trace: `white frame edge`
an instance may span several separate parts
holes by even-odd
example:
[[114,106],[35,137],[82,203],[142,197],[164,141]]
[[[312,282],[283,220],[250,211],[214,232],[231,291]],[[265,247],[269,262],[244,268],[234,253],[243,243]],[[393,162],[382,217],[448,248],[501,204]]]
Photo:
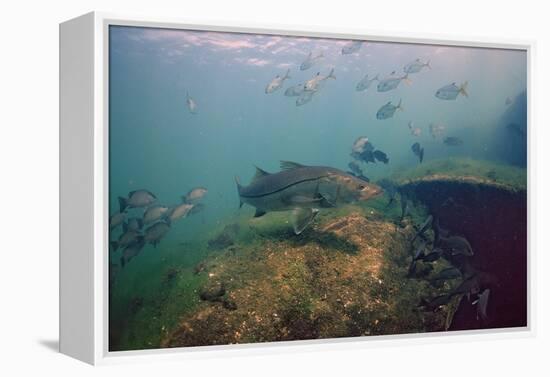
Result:
[[[328,38],[361,39],[375,41],[525,50],[527,54],[528,134],[528,225],[534,218],[534,209],[531,205],[533,190],[531,186],[534,129],[532,125],[533,103],[532,97],[534,41],[478,38],[463,38],[434,34],[387,33],[353,29],[300,26],[235,23],[134,16],[93,12],[60,24],[60,352],[91,364],[107,364],[197,358],[221,357],[296,352],[298,346],[301,352],[351,349],[387,346],[503,339],[535,336],[534,302],[534,258],[531,240],[532,226],[528,227],[528,327],[485,330],[473,330],[454,332],[314,340],[270,343],[112,352],[108,351],[108,234],[108,30],[110,25],[116,25],[283,35]],[[80,77],[80,81],[67,82],[76,74]],[[92,205],[83,209],[80,205],[83,201]],[[87,145],[86,138],[93,141],[93,145]],[[81,141],[81,145],[74,145],[74,139]],[[78,209],[70,207],[78,201]]]

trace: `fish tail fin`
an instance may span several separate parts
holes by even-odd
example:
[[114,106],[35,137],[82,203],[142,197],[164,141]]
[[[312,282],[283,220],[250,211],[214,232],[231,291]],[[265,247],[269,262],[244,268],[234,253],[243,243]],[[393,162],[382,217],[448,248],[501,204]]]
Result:
[[374,76],[373,80],[379,81],[379,74],[377,73],[375,77]]
[[402,79],[407,85],[411,85],[412,84],[412,80],[408,77],[408,73],[406,73],[402,78]]
[[402,101],[401,98],[396,108],[400,110],[400,111],[404,111],[404,109],[402,105]]
[[287,71],[284,77],[282,78],[285,79],[289,79],[291,78],[289,74],[290,73],[290,69],[287,69]]
[[464,96],[468,98],[469,96],[466,90],[468,85],[468,81],[465,81],[460,87],[459,92]]
[[119,211],[120,213],[124,212],[128,205],[128,199],[121,197],[118,198],[119,204]]
[[328,76],[326,77],[329,78],[336,79],[336,76],[334,74],[334,68],[332,68]]
[[426,64],[425,62],[425,66],[429,68],[431,71],[432,68],[430,64],[430,60],[427,60]]
[[239,176],[235,176],[235,180],[239,196],[239,207],[240,209],[243,205],[243,202],[240,196],[242,188],[242,184],[241,186],[240,181],[238,177]]

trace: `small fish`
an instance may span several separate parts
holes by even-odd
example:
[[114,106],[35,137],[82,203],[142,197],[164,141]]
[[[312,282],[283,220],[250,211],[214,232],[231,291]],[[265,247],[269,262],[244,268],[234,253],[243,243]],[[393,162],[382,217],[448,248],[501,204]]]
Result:
[[445,295],[441,295],[434,298],[429,301],[422,299],[421,303],[419,306],[424,308],[425,310],[434,312],[438,310],[440,307],[448,304],[452,297],[451,295],[443,294]]
[[397,188],[395,183],[389,179],[388,178],[384,178],[376,182],[384,191],[388,196],[389,197],[389,201],[387,205],[388,207],[395,199],[395,197],[397,193]]
[[437,260],[441,257],[442,253],[441,250],[437,249],[422,257],[424,258],[421,259],[425,262],[433,262]]
[[442,137],[445,130],[445,126],[441,124],[437,124],[431,123],[429,126],[430,133],[434,139],[438,139]]
[[187,91],[186,101],[188,109],[191,114],[196,114],[197,112],[197,104],[195,100],[190,96],[188,92]]
[[120,235],[117,241],[112,241],[110,244],[113,249],[113,251],[117,251],[120,247],[125,247],[131,244],[137,240],[141,237],[141,233],[137,231],[133,230],[128,230]]
[[124,212],[128,208],[139,208],[146,207],[154,203],[157,199],[155,195],[149,191],[141,189],[141,190],[132,191],[128,194],[128,198],[118,197],[119,202],[120,212]]
[[446,280],[450,280],[462,277],[462,274],[459,269],[458,269],[454,267],[450,267],[442,270],[436,275],[432,278],[430,279],[431,281]]
[[422,236],[432,225],[433,220],[433,216],[432,215],[428,215],[428,216],[415,235],[411,241],[412,244],[417,238]]
[[122,253],[122,255],[120,259],[120,263],[121,267],[122,268],[134,258],[139,254],[145,245],[145,241],[143,237],[140,237],[130,244],[125,247]]
[[198,203],[194,205],[193,205],[191,209],[188,211],[188,215],[193,215],[198,213],[205,209],[205,205],[202,203]]
[[132,218],[128,220],[128,221],[123,224],[123,230],[124,232],[131,231],[138,232],[142,229],[143,225],[143,223],[142,219],[133,217],[135,218]]
[[463,140],[457,137],[451,136],[450,137],[446,137],[444,140],[444,144],[448,145],[449,146],[459,146],[463,145]]
[[391,118],[398,109],[402,111],[403,111],[402,103],[401,100],[400,100],[397,106],[393,105],[391,101],[382,106],[377,112],[375,117],[379,120],[382,120]]
[[161,205],[155,205],[148,207],[145,212],[143,218],[143,223],[146,225],[150,224],[159,220],[165,215],[169,208],[167,206]]
[[372,151],[374,150],[374,148],[367,137],[365,136],[359,136],[354,142],[352,147],[352,151],[353,153],[357,153],[359,154],[367,150]]
[[377,160],[386,164],[390,161],[389,160],[386,154],[386,153],[383,152],[379,150],[375,150],[373,153],[373,157]]
[[182,201],[186,203],[193,204],[197,202],[203,198],[207,193],[208,191],[206,188],[202,187],[197,187],[192,189],[186,194],[186,195],[182,197]]
[[414,127],[414,123],[411,121],[409,121],[408,126],[408,127],[410,131],[412,136],[416,136],[416,137],[421,135],[422,131],[420,128],[416,127]]
[[277,75],[266,87],[265,89],[265,93],[268,94],[272,93],[280,89],[282,86],[285,80],[290,78],[289,73],[290,73],[290,69],[288,69],[285,75],[281,77],[281,76]]
[[474,254],[473,250],[467,239],[463,237],[457,236],[452,236],[448,237],[440,237],[439,241],[438,246],[445,251],[450,253],[453,256],[458,255],[473,256]]
[[396,89],[403,80],[404,80],[408,83],[410,83],[410,79],[408,79],[408,73],[403,76],[395,76],[395,72],[391,72],[393,73],[388,77],[380,81],[379,82],[377,86],[377,91],[380,92],[386,92],[390,90]]
[[297,98],[296,102],[296,106],[300,106],[304,105],[308,103],[312,100],[313,96],[316,92],[314,91],[305,91]]
[[341,49],[341,53],[342,55],[346,55],[354,53],[358,51],[361,47],[363,43],[363,41],[350,41]]
[[512,100],[510,97],[507,97],[505,101],[505,105],[507,106],[511,105],[513,101]]
[[171,223],[182,218],[184,218],[188,216],[195,205],[187,203],[188,202],[184,202],[182,203],[174,206],[169,209],[166,213],[166,217],[170,223]]
[[363,91],[369,88],[374,81],[379,81],[379,77],[378,73],[374,78],[369,79],[369,75],[367,74],[360,80],[356,86],[356,91]]
[[412,62],[405,65],[403,69],[404,73],[417,73],[421,71],[424,67],[431,69],[430,62],[429,60],[424,63],[419,59],[416,59],[416,60]]
[[144,237],[145,242],[151,244],[155,247],[160,241],[168,232],[170,230],[170,226],[167,222],[161,221],[152,225],[145,230]]
[[298,84],[291,87],[287,88],[284,94],[286,96],[292,97],[295,96],[299,96],[303,93],[305,89],[305,85],[303,84]]
[[423,241],[422,240],[414,253],[413,257],[413,261],[415,261],[423,259],[425,255],[426,245],[427,244]]
[[306,91],[316,91],[320,89],[320,85],[328,79],[336,79],[336,76],[334,74],[334,68],[332,68],[328,75],[325,76],[320,74],[320,72],[316,72],[318,73],[312,78],[305,83],[304,87]]
[[466,81],[459,86],[457,86],[454,82],[448,85],[442,87],[436,91],[435,96],[440,99],[445,100],[455,100],[459,94],[461,94],[466,97],[468,97],[467,88],[468,82]]
[[479,294],[477,302],[477,319],[482,321],[486,323],[488,319],[487,314],[487,309],[489,298],[490,293],[490,289],[486,289],[480,294]]
[[124,212],[118,212],[110,216],[109,222],[110,230],[114,230],[115,229],[119,226],[125,221],[127,214]]
[[415,155],[419,158],[419,162],[421,163],[423,162],[424,152],[424,148],[422,148],[418,142],[415,142],[411,147],[411,149]]
[[310,68],[314,65],[320,60],[324,58],[322,51],[319,55],[315,56],[312,55],[312,52],[310,52],[307,57],[305,61],[300,65],[300,70],[304,71]]

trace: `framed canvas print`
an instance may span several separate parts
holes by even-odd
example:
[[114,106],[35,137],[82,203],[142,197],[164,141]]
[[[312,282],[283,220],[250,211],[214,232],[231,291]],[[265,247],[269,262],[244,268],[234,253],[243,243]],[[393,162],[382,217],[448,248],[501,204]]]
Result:
[[88,362],[97,363],[134,356],[203,350],[238,349],[245,345],[301,344],[378,339],[391,335],[411,336],[530,331],[528,226],[529,44],[442,40],[338,31],[247,28],[236,25],[199,25],[92,13],[64,23],[60,27],[61,157],[61,351]]

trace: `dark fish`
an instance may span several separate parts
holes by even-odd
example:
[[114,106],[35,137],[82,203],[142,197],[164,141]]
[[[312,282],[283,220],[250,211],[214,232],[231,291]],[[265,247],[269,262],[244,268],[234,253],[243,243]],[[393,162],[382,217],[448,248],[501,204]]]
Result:
[[390,161],[389,160],[387,157],[386,153],[383,152],[379,150],[375,150],[373,153],[373,157],[377,160],[386,164]]
[[346,55],[354,53],[358,51],[361,47],[363,43],[362,41],[350,41],[341,49],[341,53],[342,55]]
[[189,210],[188,215],[191,215],[196,214],[204,210],[205,206],[203,203],[197,203]]
[[430,300],[430,301],[423,299],[422,300],[419,306],[424,308],[427,311],[435,311],[439,309],[440,307],[448,304],[452,297],[453,296],[444,294],[436,297]]
[[140,236],[140,237],[130,244],[123,250],[120,262],[121,267],[123,267],[135,257],[139,254],[145,245],[145,241],[144,241],[143,237]]
[[370,179],[364,175],[362,170],[358,164],[357,162],[353,161],[347,164],[350,169],[350,174],[351,174],[367,182],[370,182]]
[[433,278],[429,279],[433,281],[442,280],[449,280],[459,278],[463,275],[462,274],[459,269],[458,269],[454,267],[450,267],[442,270],[436,275]]
[[393,117],[395,113],[398,109],[402,111],[403,109],[401,100],[400,100],[397,106],[393,105],[391,101],[380,107],[376,114],[376,119],[381,120],[387,119]]
[[419,246],[417,247],[415,253],[414,251],[413,261],[424,259],[425,254],[426,244],[425,242],[421,242]]
[[110,246],[114,249],[112,250],[115,251],[119,249],[117,248],[124,247],[125,247],[133,243],[138,239],[142,236],[141,235],[138,231],[133,230],[129,230],[121,234],[117,241],[112,241]]
[[126,232],[131,231],[138,232],[142,229],[143,225],[143,221],[141,219],[137,218],[132,218],[123,224],[123,231]]
[[155,195],[149,191],[145,190],[137,190],[129,193],[127,198],[119,197],[120,212],[124,212],[128,208],[139,208],[146,207],[154,203],[157,199]]
[[459,137],[449,136],[451,137],[446,137],[444,140],[444,144],[448,145],[449,146],[461,146],[463,143],[462,139],[458,138]]
[[246,203],[256,208],[255,218],[271,211],[292,211],[292,221],[295,233],[300,234],[314,218],[317,214],[320,208],[328,208],[361,200],[366,200],[380,193],[381,189],[377,186],[364,181],[335,168],[318,166],[307,166],[292,162],[282,161],[281,165],[282,171],[275,173],[269,173],[258,168],[252,182],[246,187],[241,186],[237,179],[237,187],[240,199],[240,205]]
[[433,216],[431,215],[429,215],[419,229],[411,241],[412,244],[418,237],[423,235],[432,225],[433,220]]
[[480,320],[480,318],[483,322],[487,322],[488,319],[487,314],[487,309],[489,298],[490,293],[490,289],[486,289],[480,294],[479,294],[477,302],[477,319]]
[[424,148],[422,148],[418,142],[415,142],[411,147],[411,149],[415,155],[419,158],[419,162],[422,163],[424,155]]
[[457,255],[472,256],[474,255],[473,249],[466,238],[458,236],[451,236],[449,237],[440,237],[438,245],[441,249],[453,256]]
[[170,226],[167,222],[161,221],[149,227],[145,230],[144,239],[146,243],[149,243],[156,247],[156,246],[160,241],[168,232],[170,230]]
[[441,256],[442,255],[441,250],[437,249],[424,256],[422,259],[424,262],[433,262],[439,259]]

